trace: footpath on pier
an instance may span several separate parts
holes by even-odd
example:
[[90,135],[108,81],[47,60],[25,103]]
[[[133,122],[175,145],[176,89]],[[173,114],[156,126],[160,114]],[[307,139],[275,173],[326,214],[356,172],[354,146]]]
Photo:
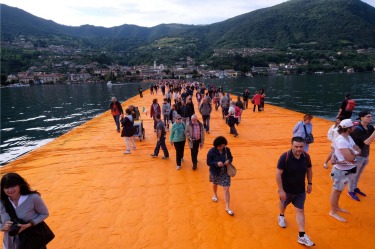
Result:
[[[171,159],[162,160],[162,150],[157,158],[151,158],[156,142],[152,119],[148,116],[153,97],[162,103],[163,95],[152,95],[146,90],[143,98],[136,96],[122,104],[125,109],[129,104],[147,110],[147,115],[142,112],[141,117],[146,133],[145,140],[141,141],[135,137],[137,149],[129,155],[122,154],[126,145],[117,130],[109,110],[47,144],[25,155],[1,168],[1,174],[16,172],[22,175],[32,187],[40,192],[50,211],[50,216],[46,221],[55,233],[55,239],[48,245],[48,249],[75,249],[174,248],[178,249],[199,248],[213,249],[224,248],[238,249],[243,248],[303,248],[297,242],[298,232],[293,205],[289,206],[286,213],[287,228],[283,229],[277,225],[278,207],[278,197],[275,177],[276,165],[280,155],[289,149],[293,126],[302,119],[303,114],[266,104],[264,112],[253,112],[251,108],[244,111],[242,121],[238,127],[239,137],[235,138],[229,134],[229,128],[221,118],[221,111],[213,111],[211,118],[211,134],[206,135],[204,148],[199,151],[197,170],[193,172],[189,149],[186,144],[184,159],[181,170],[176,170],[175,149],[166,140]],[[371,182],[375,179],[375,145],[372,146],[370,161],[360,181],[360,188],[369,195],[359,202],[352,200],[344,191],[339,204],[351,212],[342,216],[349,221],[343,224],[329,216],[329,197],[332,186],[329,170],[323,168],[323,162],[331,148],[326,134],[333,122],[314,117],[312,126],[316,142],[309,147],[313,165],[313,191],[307,198],[305,206],[306,220],[306,232],[316,244],[315,248],[332,249],[373,248],[375,241],[374,231],[375,225],[375,188]],[[222,188],[219,188],[217,204],[211,201],[212,191],[206,157],[214,138],[220,135],[225,136],[234,157],[234,165],[239,169],[230,186],[231,207],[236,214],[232,217],[226,214]],[[193,101],[197,110],[195,97]]]

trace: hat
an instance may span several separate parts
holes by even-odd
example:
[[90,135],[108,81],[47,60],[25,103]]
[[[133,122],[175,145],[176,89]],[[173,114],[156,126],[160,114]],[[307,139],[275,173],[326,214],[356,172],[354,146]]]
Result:
[[340,122],[340,126],[343,128],[349,128],[353,126],[354,126],[354,124],[351,119],[345,119]]
[[366,110],[361,111],[358,115],[357,121],[358,120],[359,120],[363,117],[367,115],[371,114],[370,111]]
[[177,119],[181,118],[182,117],[178,114],[174,117]]

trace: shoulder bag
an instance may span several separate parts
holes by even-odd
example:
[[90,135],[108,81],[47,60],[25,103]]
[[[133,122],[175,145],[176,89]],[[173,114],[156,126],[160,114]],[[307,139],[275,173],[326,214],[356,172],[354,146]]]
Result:
[[[227,173],[230,177],[234,177],[235,176],[237,171],[235,167],[232,163],[229,163],[227,166]],[[226,159],[228,159],[227,156],[227,148],[226,151]]]
[[[45,246],[51,241],[52,241],[55,236],[51,229],[48,226],[43,220],[42,222],[28,228],[18,234],[19,238],[20,245],[20,249],[39,249]],[[21,221],[17,216],[13,206],[9,203],[8,205],[5,205],[7,211],[12,220],[16,220]],[[27,222],[24,223],[27,224]]]
[[314,142],[314,139],[313,134],[309,133],[311,134],[308,134],[306,128],[305,124],[303,124],[304,129],[305,133],[305,140],[306,144],[310,144]]

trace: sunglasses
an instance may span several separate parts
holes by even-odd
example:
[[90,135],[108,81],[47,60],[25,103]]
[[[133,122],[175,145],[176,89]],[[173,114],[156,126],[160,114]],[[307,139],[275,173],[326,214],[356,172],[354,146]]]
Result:
[[183,118],[177,118],[177,120],[181,120]]

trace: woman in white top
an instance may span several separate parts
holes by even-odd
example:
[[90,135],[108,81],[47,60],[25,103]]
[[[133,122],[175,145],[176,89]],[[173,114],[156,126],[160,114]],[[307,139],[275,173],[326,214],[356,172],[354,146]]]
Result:
[[349,135],[354,129],[354,125],[351,119],[345,119],[340,122],[338,133],[340,134],[337,138],[334,143],[334,155],[337,159],[332,168],[331,175],[333,182],[333,186],[330,197],[330,203],[331,209],[329,215],[338,220],[342,222],[346,222],[346,220],[337,213],[339,212],[348,213],[348,211],[342,208],[340,208],[338,203],[342,192],[352,176],[356,171],[356,166],[355,161],[356,155],[360,153],[359,147],[354,143],[353,139]]
[[327,137],[330,142],[331,140],[331,150],[326,159],[323,165],[324,168],[328,169],[328,164],[329,160],[331,160],[332,155],[334,152],[334,143],[336,139],[340,134],[338,132],[338,127],[340,123],[344,118],[343,116],[340,116],[336,118],[336,122],[330,127],[327,133]]

